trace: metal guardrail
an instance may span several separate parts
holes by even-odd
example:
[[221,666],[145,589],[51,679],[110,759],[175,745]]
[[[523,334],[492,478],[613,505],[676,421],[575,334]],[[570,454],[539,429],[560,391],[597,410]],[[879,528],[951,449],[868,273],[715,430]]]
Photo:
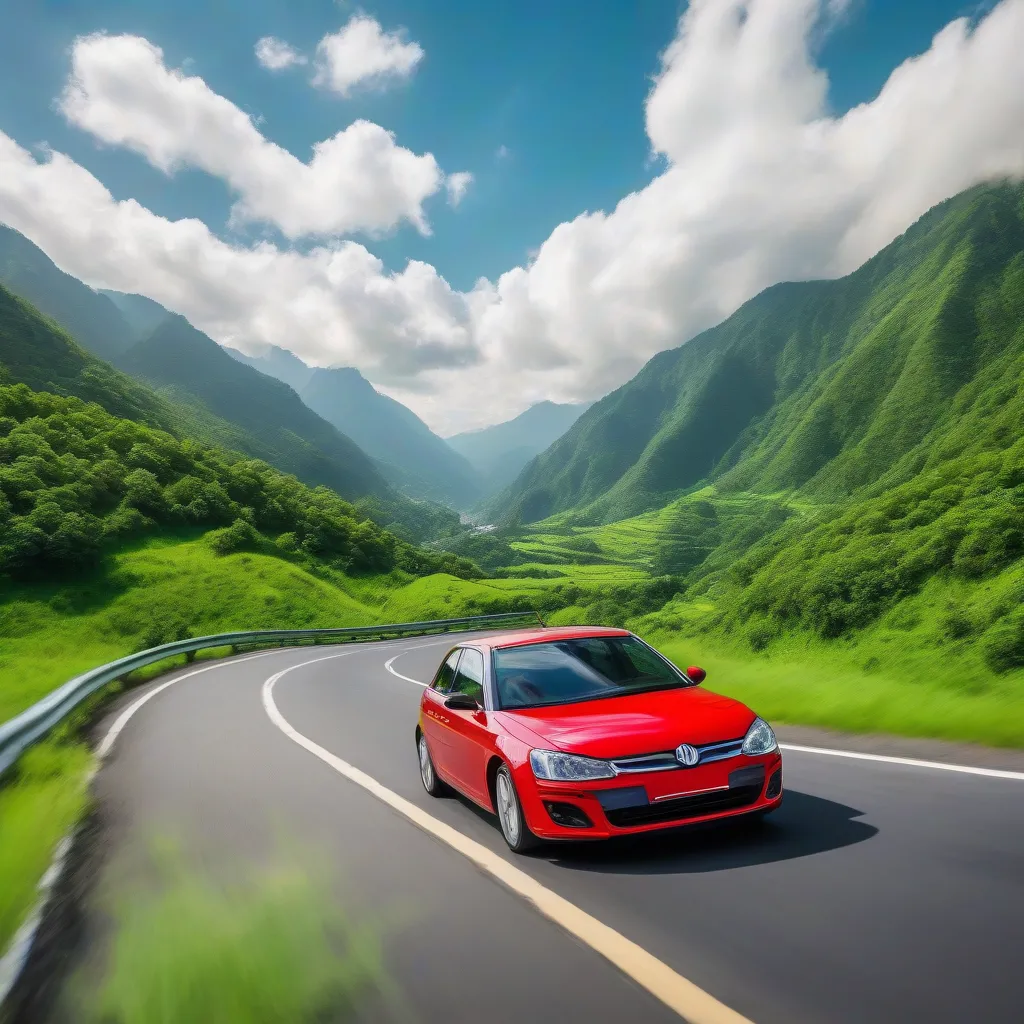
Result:
[[108,684],[124,677],[135,670],[177,655],[190,655],[204,649],[229,646],[234,648],[354,640],[384,639],[480,628],[497,628],[541,620],[535,612],[516,612],[441,620],[374,626],[322,629],[236,632],[183,640],[155,647],[120,659],[82,674],[58,688],[21,714],[0,725],[0,776],[13,764],[26,749],[44,737],[86,699]]

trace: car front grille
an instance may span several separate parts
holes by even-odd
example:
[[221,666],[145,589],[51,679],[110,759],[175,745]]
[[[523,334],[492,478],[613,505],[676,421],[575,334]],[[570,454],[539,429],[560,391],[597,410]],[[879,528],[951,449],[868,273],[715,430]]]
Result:
[[[625,774],[679,769],[683,767],[677,759],[674,751],[669,751],[634,757],[615,759],[611,762],[615,771],[620,774]],[[738,756],[742,751],[743,738],[697,746],[699,758],[694,767]]]
[[[643,825],[687,820],[730,810],[735,810],[751,805],[757,801],[764,785],[764,770],[763,765],[730,773],[728,787],[650,802],[644,801],[621,807],[608,806],[609,801],[601,800],[609,823],[616,827],[625,828]],[[609,794],[616,792],[608,789]]]

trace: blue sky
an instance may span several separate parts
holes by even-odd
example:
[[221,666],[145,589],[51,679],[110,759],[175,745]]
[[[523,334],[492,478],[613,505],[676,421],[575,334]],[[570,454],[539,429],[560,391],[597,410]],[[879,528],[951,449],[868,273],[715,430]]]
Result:
[[[275,344],[318,366],[352,365],[445,434],[509,419],[537,400],[592,401],[625,382],[656,352],[685,343],[776,281],[841,276],[855,269],[942,199],[979,182],[1024,175],[1024,0],[692,0],[368,0],[360,6],[328,0],[6,0],[0,41],[0,219],[28,235],[64,269],[92,285],[142,293],[181,313],[220,342],[256,354]],[[423,55],[383,81],[366,78],[347,91],[342,81],[369,52]],[[377,37],[330,64],[333,90],[314,78],[318,59],[359,24]],[[268,35],[287,42],[307,63],[273,71],[258,62],[254,45]],[[463,171],[473,177],[458,205],[448,198]]]
[[[433,236],[424,238],[408,226],[369,246],[394,270],[411,258],[430,261],[456,288],[469,288],[480,274],[492,278],[525,260],[557,224],[587,210],[609,209],[624,195],[645,185],[653,175],[643,121],[643,101],[683,5],[675,0],[382,0],[360,6],[328,0],[174,0],[8,0],[4,34],[0,40],[0,127],[24,145],[46,142],[92,170],[119,198],[132,197],[169,218],[198,216],[223,233],[232,199],[222,183],[196,170],[167,177],[138,157],[98,146],[93,139],[67,124],[52,106],[68,74],[68,51],[76,36],[97,31],[140,34],[164,49],[168,65],[185,67],[262,121],[263,133],[305,160],[312,145],[362,116],[396,133],[399,143],[417,152],[433,152],[444,169],[470,169],[476,180],[458,210],[449,210],[438,196],[431,205]],[[874,97],[895,65],[927,48],[934,34],[951,19],[979,8],[959,0],[857,0],[821,48],[819,60],[830,76],[829,105],[838,112]],[[387,31],[402,27],[427,53],[411,80],[389,89],[362,91],[347,99],[310,90],[303,73],[270,75],[254,61],[253,44],[264,35],[277,36],[308,52],[359,8],[376,17]]]

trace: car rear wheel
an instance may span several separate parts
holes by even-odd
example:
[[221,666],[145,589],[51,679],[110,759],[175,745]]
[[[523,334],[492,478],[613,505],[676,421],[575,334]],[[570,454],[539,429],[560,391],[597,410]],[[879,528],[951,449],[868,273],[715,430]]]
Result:
[[501,765],[498,769],[495,781],[495,805],[502,834],[509,848],[515,853],[524,853],[539,846],[540,842],[529,829],[525,821],[520,802],[510,773],[506,765]]
[[429,795],[437,797],[443,794],[445,786],[438,777],[426,742],[425,735],[420,733],[417,743],[418,757],[422,784]]

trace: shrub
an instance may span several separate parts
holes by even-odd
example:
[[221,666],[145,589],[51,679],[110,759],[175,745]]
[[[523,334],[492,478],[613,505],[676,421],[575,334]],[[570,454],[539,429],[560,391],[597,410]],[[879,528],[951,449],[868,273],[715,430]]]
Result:
[[250,523],[243,519],[237,519],[231,526],[215,531],[209,537],[209,541],[216,554],[226,555],[240,551],[260,551],[264,545],[263,537],[259,533]]
[[985,635],[982,647],[985,662],[995,672],[1000,673],[1024,667],[1024,609],[1017,609],[1014,613],[992,626]]

